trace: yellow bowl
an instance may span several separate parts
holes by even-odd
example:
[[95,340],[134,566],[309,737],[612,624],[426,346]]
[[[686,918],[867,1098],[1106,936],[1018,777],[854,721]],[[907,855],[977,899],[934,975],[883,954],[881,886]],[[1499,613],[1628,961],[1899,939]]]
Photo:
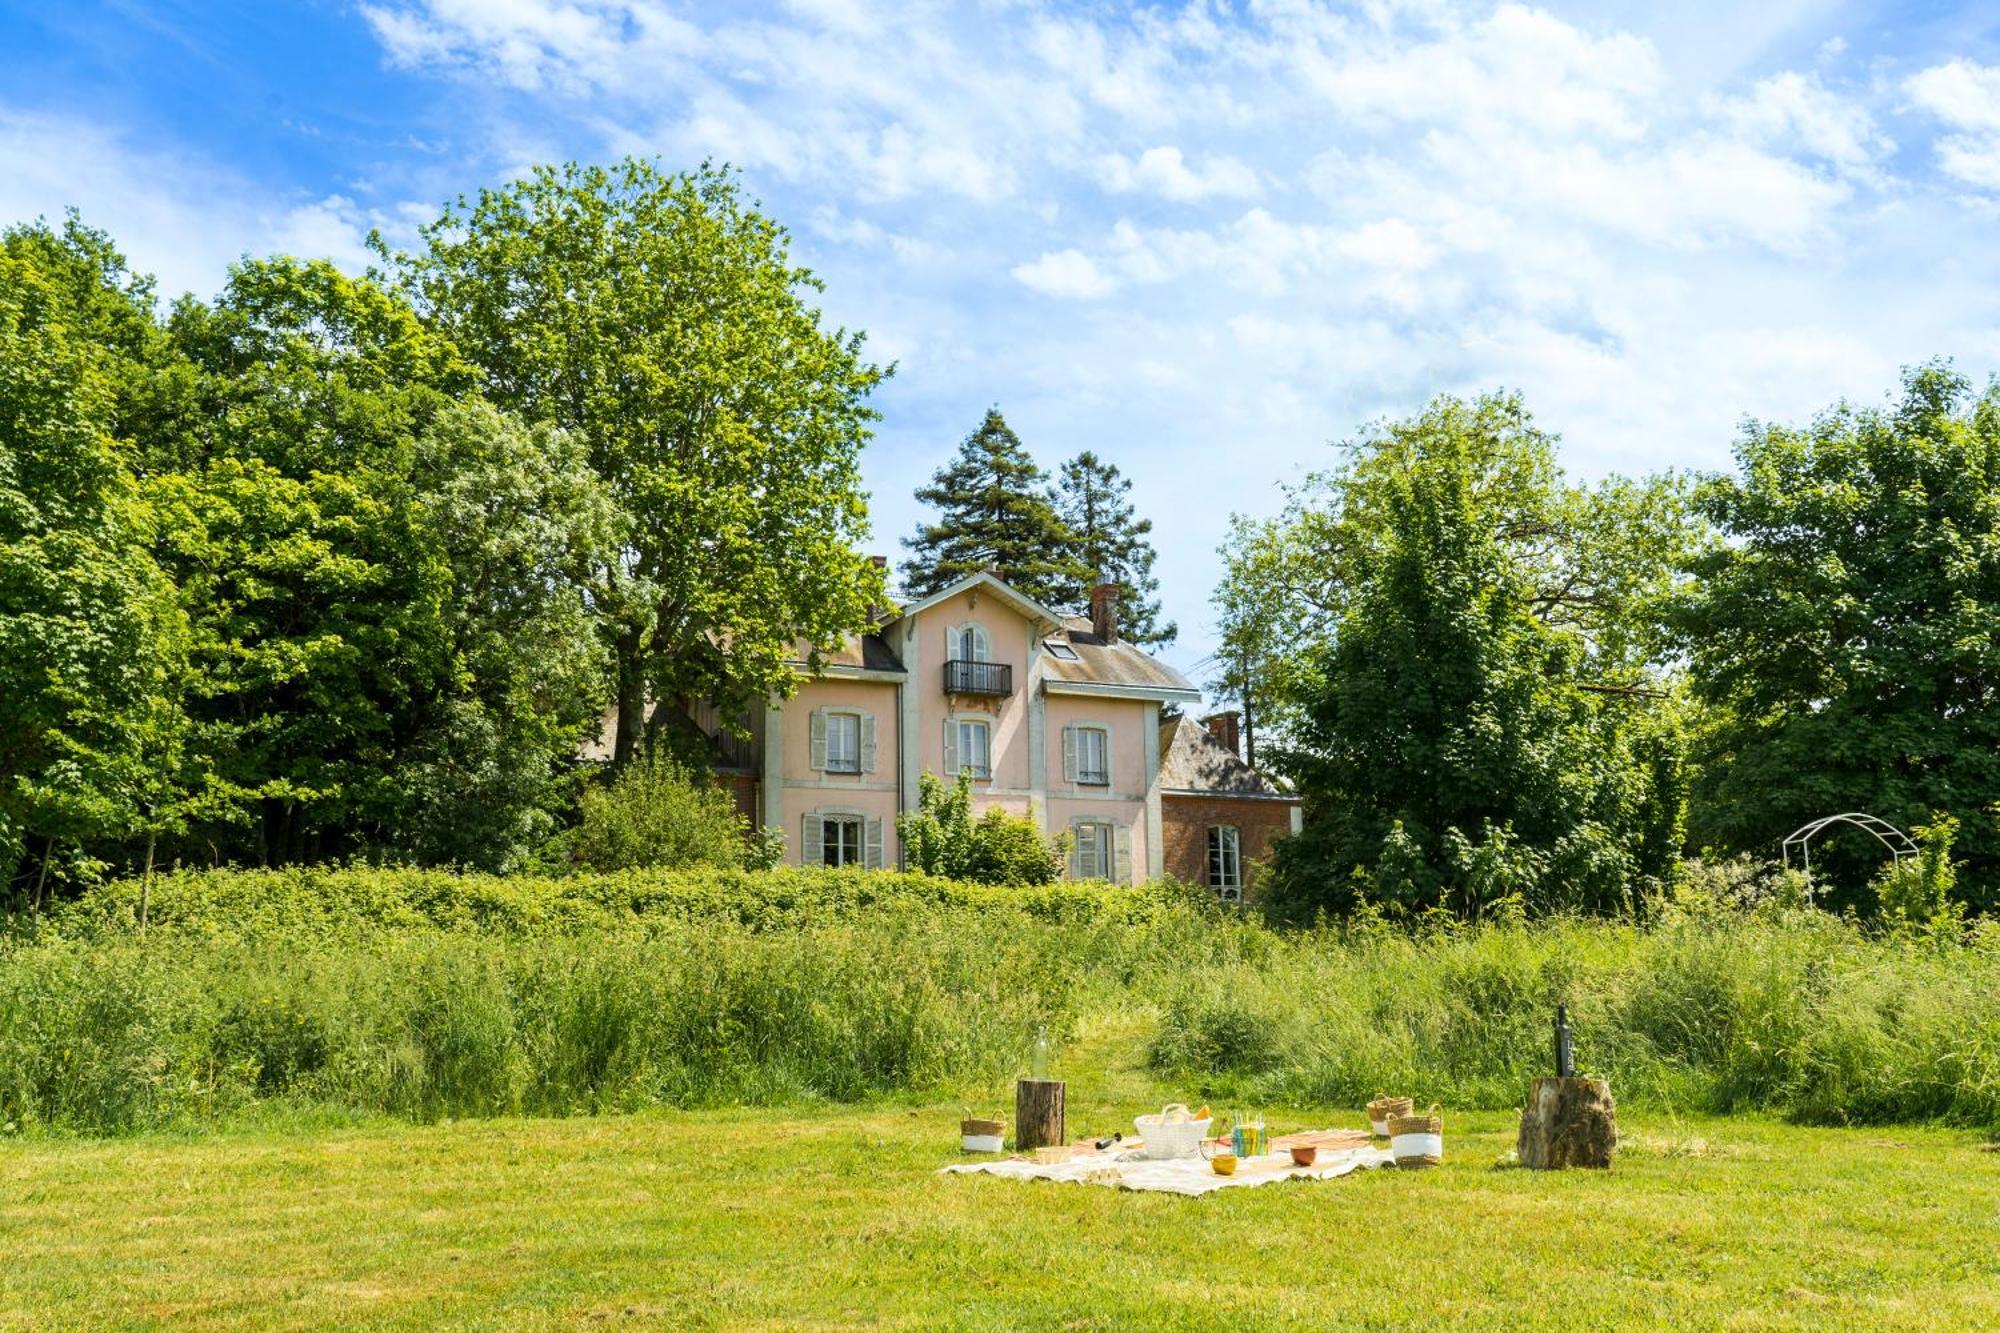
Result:
[[1221,1154],[1210,1159],[1212,1168],[1216,1174],[1226,1176],[1234,1174],[1238,1163],[1238,1158],[1232,1154]]

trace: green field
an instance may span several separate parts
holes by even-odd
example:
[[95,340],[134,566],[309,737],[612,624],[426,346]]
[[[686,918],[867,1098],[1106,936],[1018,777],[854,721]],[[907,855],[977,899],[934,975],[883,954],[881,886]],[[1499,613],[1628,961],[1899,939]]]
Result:
[[[4,1144],[0,1157],[0,1324],[267,1327],[387,1325],[970,1328],[1303,1327],[1970,1327],[2000,1324],[2000,1158],[1965,1131],[1797,1128],[1755,1118],[1624,1117],[1627,1145],[1613,1173],[1536,1174],[1501,1166],[1512,1137],[1505,1112],[1451,1117],[1446,1166],[1184,1198],[933,1174],[953,1153],[956,1107],[882,1105],[836,1109],[674,1112],[561,1120],[511,1118],[416,1127],[392,1122],[229,1132],[215,1137]],[[1165,1094],[1135,1069],[1072,1069],[1071,1128],[1108,1129]],[[1357,1124],[1352,1110],[1272,1110],[1274,1126]],[[1129,1033],[1100,1034],[1104,1050],[1123,1049]]]

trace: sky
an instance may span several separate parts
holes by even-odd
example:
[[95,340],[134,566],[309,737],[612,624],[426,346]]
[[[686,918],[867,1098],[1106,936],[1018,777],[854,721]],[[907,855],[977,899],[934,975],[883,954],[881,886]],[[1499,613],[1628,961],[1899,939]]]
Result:
[[1882,402],[1904,366],[1942,355],[1982,383],[2000,362],[2000,6],[1789,1],[1500,6],[1417,1],[1155,5],[826,0],[725,4],[629,0],[395,0],[241,3],[0,0],[0,223],[79,208],[171,293],[213,294],[240,255],[286,252],[362,267],[370,228],[403,241],[450,196],[510,180],[534,163],[652,155],[671,169],[727,161],[825,282],[824,318],[866,332],[872,357],[896,365],[865,460],[876,551],[894,556],[923,513],[910,494],[995,404],[1047,469],[1087,447],[1119,465],[1155,529],[1165,607],[1183,633],[1166,658],[1200,680],[1213,643],[1211,594],[1231,513],[1274,513],[1284,482],[1335,460],[1330,446],[1442,394],[1518,389],[1575,476],[1724,467],[1744,419],[1802,421],[1834,401]]

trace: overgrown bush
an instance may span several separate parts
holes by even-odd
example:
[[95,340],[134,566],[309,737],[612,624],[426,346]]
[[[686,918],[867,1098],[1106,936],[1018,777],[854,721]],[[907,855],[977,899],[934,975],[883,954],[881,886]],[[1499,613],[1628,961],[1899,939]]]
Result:
[[599,871],[700,866],[734,868],[743,865],[751,849],[748,826],[728,792],[695,776],[667,755],[632,762],[607,785],[586,787],[581,800],[581,822],[574,835],[574,858],[581,866]]
[[1027,886],[1050,884],[1062,878],[1067,852],[1067,834],[1052,839],[1043,835],[1035,822],[991,806],[977,821],[972,818],[970,776],[962,771],[950,787],[929,773],[920,774],[920,808],[897,816],[897,830],[910,866],[928,874],[985,884]]

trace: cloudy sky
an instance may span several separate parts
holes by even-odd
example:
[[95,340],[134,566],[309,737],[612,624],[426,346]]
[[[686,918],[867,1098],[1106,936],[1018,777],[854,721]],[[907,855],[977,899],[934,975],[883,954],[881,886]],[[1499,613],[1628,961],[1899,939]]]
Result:
[[825,309],[898,367],[867,462],[879,550],[892,553],[919,516],[909,492],[996,403],[1046,467],[1088,446],[1119,463],[1157,527],[1168,609],[1184,627],[1175,661],[1196,672],[1210,645],[1208,597],[1229,512],[1269,513],[1280,481],[1329,460],[1327,443],[1441,393],[1520,388],[1578,475],[1723,465],[1742,417],[1801,418],[1838,397],[1879,401],[1908,363],[1945,354],[1979,380],[2000,369],[2000,24],[1992,6],[1787,0],[1496,7],[1410,0],[1130,6],[851,0],[715,5],[654,0],[372,0],[368,3],[0,3],[0,220],[81,208],[170,289],[211,293],[236,256],[280,250],[360,264],[369,227],[403,236],[442,199],[548,160],[654,154],[671,166],[731,161],[828,283]]

